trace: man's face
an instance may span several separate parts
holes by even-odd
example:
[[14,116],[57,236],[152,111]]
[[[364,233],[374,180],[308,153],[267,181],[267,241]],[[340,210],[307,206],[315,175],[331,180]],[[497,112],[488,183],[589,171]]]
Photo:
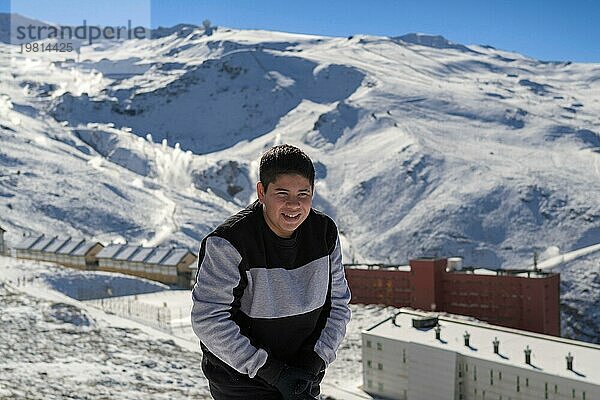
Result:
[[261,181],[257,183],[257,191],[258,197],[263,206],[263,211],[267,224],[275,234],[281,237],[290,237],[293,233],[308,216],[311,208],[313,193],[309,180],[302,176],[295,174],[282,174],[277,176],[276,180],[268,185],[266,192]]

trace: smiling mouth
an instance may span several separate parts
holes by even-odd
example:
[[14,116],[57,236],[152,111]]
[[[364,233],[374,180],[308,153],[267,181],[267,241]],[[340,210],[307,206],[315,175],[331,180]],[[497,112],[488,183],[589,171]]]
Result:
[[285,220],[290,221],[295,221],[299,220],[301,214],[299,213],[292,214],[282,213],[281,215],[283,216]]

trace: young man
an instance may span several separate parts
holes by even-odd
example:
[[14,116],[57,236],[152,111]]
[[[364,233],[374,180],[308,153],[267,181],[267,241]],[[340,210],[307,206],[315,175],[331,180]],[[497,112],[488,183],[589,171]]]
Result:
[[197,279],[193,291],[192,326],[201,343],[203,354],[202,369],[209,382],[211,394],[217,400],[267,400],[316,399],[320,392],[320,383],[327,365],[334,360],[351,315],[349,307],[350,293],[344,273],[337,227],[329,217],[311,208],[314,189],[314,167],[309,157],[298,148],[286,144],[270,148],[262,157],[260,164],[260,180],[257,184],[258,200],[227,220],[203,240],[200,249]]

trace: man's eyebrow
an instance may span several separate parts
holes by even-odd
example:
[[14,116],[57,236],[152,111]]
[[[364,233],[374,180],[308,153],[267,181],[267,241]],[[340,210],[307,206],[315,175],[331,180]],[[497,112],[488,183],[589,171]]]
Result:
[[[290,190],[291,189],[283,188],[274,188],[274,191],[282,191],[289,192]],[[299,189],[298,192],[309,192],[312,190],[309,188],[305,188],[303,189]]]

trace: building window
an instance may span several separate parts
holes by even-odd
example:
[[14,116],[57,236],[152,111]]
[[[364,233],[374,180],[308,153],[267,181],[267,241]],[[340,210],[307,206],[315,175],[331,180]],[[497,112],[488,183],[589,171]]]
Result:
[[490,370],[490,385],[493,385],[493,370]]
[[548,384],[549,383],[545,382],[545,397],[543,398],[548,399]]
[[378,368],[379,370],[383,370],[383,364],[382,363],[378,363]]
[[517,392],[520,392],[520,378],[521,377],[517,376],[517,384],[516,388]]
[[406,363],[406,351],[404,348],[402,351],[402,355],[403,363]]
[[465,371],[468,372],[468,365],[469,364],[465,363]]
[[372,346],[372,344],[370,340],[367,340],[366,345],[367,348],[371,348]]
[[477,381],[477,370],[475,365],[474,368],[473,377],[474,381]]
[[372,368],[372,362],[371,360],[367,360],[367,366],[368,368]]
[[383,392],[384,388],[384,384],[380,382],[378,384],[378,390],[381,392]]
[[556,384],[554,386],[554,393],[557,394],[558,392],[558,388]]
[[574,400],[575,396],[575,389],[572,389],[572,397]]
[[527,376],[526,381],[526,387],[529,387],[529,380]]
[[586,400],[586,392],[584,392],[586,391],[582,392],[582,400]]
[[502,380],[502,373],[500,370],[498,376],[499,374],[499,380]]
[[367,383],[367,385],[370,389],[372,386],[372,380],[368,380]]
[[377,350],[382,350],[382,344],[378,342],[377,345]]

